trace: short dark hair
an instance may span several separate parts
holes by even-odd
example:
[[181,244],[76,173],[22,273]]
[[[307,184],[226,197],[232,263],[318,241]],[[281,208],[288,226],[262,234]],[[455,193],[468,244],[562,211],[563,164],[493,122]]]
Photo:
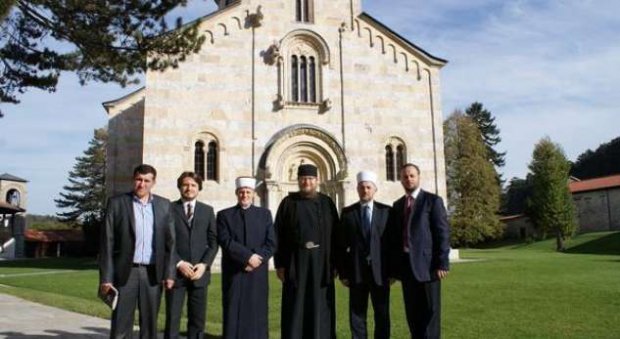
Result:
[[203,180],[201,176],[200,175],[190,171],[186,171],[181,174],[177,180],[177,188],[181,190],[182,183],[185,178],[190,178],[192,179],[198,184],[199,190],[202,190],[202,186]]
[[420,172],[420,170],[418,166],[415,164],[411,163],[407,163],[403,165],[402,165],[400,169],[401,174],[402,172],[402,171],[406,169],[407,167],[411,167],[415,168],[419,176]]
[[141,164],[136,167],[133,172],[133,176],[134,178],[139,174],[144,175],[148,174],[152,174],[153,175],[153,179],[155,179],[157,175],[157,171],[156,170],[153,166],[146,164]]

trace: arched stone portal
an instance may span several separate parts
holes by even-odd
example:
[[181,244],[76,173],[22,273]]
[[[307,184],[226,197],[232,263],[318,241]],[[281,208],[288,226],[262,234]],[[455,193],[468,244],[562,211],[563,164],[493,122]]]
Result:
[[298,191],[297,180],[297,168],[301,163],[317,165],[320,182],[320,191],[330,196],[338,208],[342,208],[345,200],[344,184],[347,177],[347,162],[345,154],[342,148],[335,138],[321,128],[310,125],[295,125],[287,128],[274,135],[268,144],[260,162],[257,177],[263,183],[257,190],[263,207],[269,208],[275,213],[280,201],[290,192]]

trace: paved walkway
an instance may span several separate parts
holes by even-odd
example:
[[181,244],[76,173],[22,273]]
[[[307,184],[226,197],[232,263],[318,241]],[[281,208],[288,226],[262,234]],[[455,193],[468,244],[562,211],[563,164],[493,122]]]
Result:
[[51,338],[65,338],[76,339],[95,338],[97,339],[108,338],[109,334],[109,320],[88,316],[51,307],[24,300],[16,297],[0,293],[0,338],[32,338],[36,339]]

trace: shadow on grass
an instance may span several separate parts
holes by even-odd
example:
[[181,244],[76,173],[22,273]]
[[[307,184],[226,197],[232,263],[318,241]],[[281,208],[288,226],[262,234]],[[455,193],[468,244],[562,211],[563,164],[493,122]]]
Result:
[[617,232],[577,245],[567,249],[565,253],[574,254],[587,254],[610,255],[620,255],[620,232]]
[[53,258],[31,259],[22,259],[6,261],[0,261],[0,268],[23,268],[46,269],[54,269],[89,270],[98,268],[96,258],[87,257],[85,258]]

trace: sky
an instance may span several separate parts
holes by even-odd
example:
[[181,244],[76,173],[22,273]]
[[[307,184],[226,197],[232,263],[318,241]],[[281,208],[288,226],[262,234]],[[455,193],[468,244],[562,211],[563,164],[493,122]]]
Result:
[[[507,152],[506,165],[500,170],[507,179],[526,176],[534,145],[546,136],[562,146],[568,158],[572,160],[585,151],[620,136],[618,109],[620,74],[620,18],[620,1],[610,0],[425,0],[364,0],[364,11],[430,53],[449,61],[441,73],[441,98],[444,118],[457,109],[465,110],[474,101],[481,102],[495,117],[502,141],[496,148]],[[5,117],[0,120],[0,173],[6,172],[28,180],[28,212],[32,214],[53,214],[58,212],[53,201],[67,182],[67,175],[92,138],[94,129],[105,126],[108,120],[101,103],[127,94],[138,87],[121,88],[117,85],[94,83],[81,87],[73,74],[64,74],[55,93],[31,90],[20,97],[22,102],[17,105],[1,105]],[[190,0],[188,7],[173,13],[188,20],[213,11],[212,1]]]

